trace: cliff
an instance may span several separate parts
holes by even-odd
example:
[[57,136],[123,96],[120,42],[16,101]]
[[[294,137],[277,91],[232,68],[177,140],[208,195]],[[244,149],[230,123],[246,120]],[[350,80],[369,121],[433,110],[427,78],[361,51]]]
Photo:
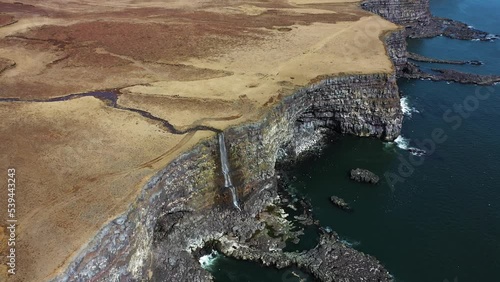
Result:
[[[167,275],[173,279],[193,281],[211,278],[195,260],[196,253],[206,242],[236,239],[241,243],[252,243],[255,237],[279,249],[281,240],[272,240],[263,235],[269,220],[284,230],[291,224],[267,209],[280,201],[276,198],[275,161],[285,153],[291,159],[320,144],[325,134],[333,132],[392,140],[399,134],[402,118],[395,79],[406,59],[402,31],[395,25],[359,8],[356,2],[332,0],[331,4],[294,1],[220,3],[216,1],[146,1],[113,0],[112,4],[89,0],[70,2],[58,0],[38,1],[25,0],[18,3],[0,3],[10,23],[0,27],[0,61],[5,62],[1,69],[0,118],[4,121],[0,127],[1,149],[9,153],[1,160],[2,169],[14,166],[20,169],[19,179],[24,191],[18,194],[19,209],[18,264],[24,268],[10,281],[102,281],[158,279]],[[225,132],[234,180],[243,208],[242,214],[231,210],[230,194],[223,187],[214,128]],[[359,259],[359,269],[332,270],[335,277],[389,277],[377,260],[354,251],[352,256],[341,258],[333,264]],[[338,245],[317,250],[340,250]],[[365,270],[379,269],[376,275]],[[337,244],[333,237],[325,243]]]
[[[401,127],[402,115],[399,105],[399,96],[394,74],[374,74],[370,75],[351,75],[327,79],[313,86],[305,88],[285,98],[260,121],[227,129],[225,133],[229,149],[229,158],[244,211],[240,213],[232,209],[229,191],[224,191],[218,155],[218,149],[215,137],[203,142],[175,160],[150,181],[134,206],[123,216],[106,226],[91,243],[89,248],[75,260],[61,280],[120,279],[138,279],[149,276],[152,280],[167,276],[180,281],[191,281],[208,280],[210,276],[203,270],[193,256],[192,252],[203,247],[206,242],[218,240],[229,234],[243,244],[258,230],[262,229],[262,223],[258,215],[276,199],[275,166],[280,149],[297,155],[313,146],[328,132],[332,131],[363,136],[371,136],[391,140],[398,136]],[[359,273],[352,269],[338,270],[339,278],[344,275],[361,276],[362,267]],[[362,257],[368,266],[373,264],[372,257]]]
[[412,27],[427,25],[431,21],[432,17],[430,10],[430,0],[366,0],[361,2],[361,7],[376,14],[378,14],[391,21],[400,25]]

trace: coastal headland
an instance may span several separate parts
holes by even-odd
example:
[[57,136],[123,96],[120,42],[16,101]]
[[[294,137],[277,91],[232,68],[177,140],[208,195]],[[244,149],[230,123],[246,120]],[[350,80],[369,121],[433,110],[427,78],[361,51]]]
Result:
[[[321,142],[324,134],[330,131],[392,140],[398,136],[402,120],[396,78],[407,66],[404,28],[361,8],[362,4],[353,0],[189,1],[59,1],[0,1],[0,127],[1,171],[16,170],[16,256],[17,273],[7,276],[6,261],[1,261],[0,277],[13,281],[87,281],[160,280],[168,276],[173,281],[211,281],[210,274],[197,264],[196,253],[210,243],[227,254],[243,259],[262,260],[266,249],[279,249],[283,240],[266,236],[268,226],[283,230],[291,223],[277,220],[277,201],[275,165],[283,153],[291,159]],[[282,252],[272,253],[267,264],[276,266],[305,265],[306,270],[322,280],[361,277],[388,281],[391,277],[377,260],[343,245],[331,234],[324,236],[316,249],[297,257]],[[216,135],[225,131],[230,161],[243,212],[232,209],[229,193],[223,190]],[[307,261],[339,251],[340,260],[329,260],[331,273],[321,273]],[[1,211],[2,258],[7,251],[7,209]],[[424,2],[413,18],[420,20],[428,16]],[[337,267],[351,261],[351,267]],[[285,230],[283,236],[293,236]]]

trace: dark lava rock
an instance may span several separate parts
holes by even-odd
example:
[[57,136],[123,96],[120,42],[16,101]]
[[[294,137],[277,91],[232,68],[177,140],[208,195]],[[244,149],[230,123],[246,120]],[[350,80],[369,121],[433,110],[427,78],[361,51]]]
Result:
[[370,171],[365,169],[355,168],[357,169],[352,169],[350,173],[350,178],[355,181],[360,182],[362,182],[376,184],[379,182],[379,178],[377,175]]
[[433,76],[435,77],[431,77],[432,80],[444,80],[451,81],[468,84],[491,85],[495,83],[500,82],[500,75],[481,75],[477,74],[465,73],[459,71],[447,69],[431,69],[438,74]]
[[467,64],[479,66],[479,65],[483,65],[483,62],[482,62],[478,60],[469,60],[471,61],[467,61]]
[[271,266],[281,269],[288,267],[295,266],[305,272],[310,274],[319,281],[325,282],[344,281],[367,281],[386,282],[393,281],[392,277],[387,271],[375,258],[353,249],[341,242],[335,232],[329,232],[320,235],[319,241],[316,247],[307,251],[299,252],[285,252],[281,250],[270,251],[243,244],[239,244],[230,240],[223,240],[219,245],[219,251],[225,255],[234,258],[257,262],[267,266]]
[[331,196],[330,201],[337,207],[343,210],[348,211],[352,211],[352,209],[346,201],[345,203],[345,200],[339,197],[335,196]]
[[[466,84],[492,85],[500,81],[500,75],[483,75],[479,74],[467,73],[449,69],[431,69],[432,72],[428,72],[421,69],[416,65],[411,63],[407,63],[404,68],[402,76],[411,79],[426,79],[436,81],[448,81]],[[478,62],[471,61],[466,63],[475,64],[481,64]]]
[[422,156],[426,154],[426,151],[424,150],[412,147],[409,147],[407,151],[411,153],[413,155],[418,156]]
[[407,53],[408,58],[415,61],[433,63],[448,64],[463,65],[467,64],[479,66],[477,65],[482,65],[484,64],[480,61],[476,60],[463,61],[457,60],[447,60],[431,58],[414,53],[410,52]]

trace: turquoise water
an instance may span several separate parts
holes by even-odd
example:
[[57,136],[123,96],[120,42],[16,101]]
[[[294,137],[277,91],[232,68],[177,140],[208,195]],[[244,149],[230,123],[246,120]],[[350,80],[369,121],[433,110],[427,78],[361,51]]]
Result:
[[[420,159],[401,148],[404,142],[389,144],[378,140],[345,136],[325,149],[320,156],[307,160],[290,169],[288,190],[309,199],[314,208],[313,213],[324,227],[329,226],[355,248],[378,258],[395,277],[397,281],[413,282],[440,281],[500,281],[500,85],[488,87],[441,82],[399,80],[399,85],[409,107],[414,110],[405,117],[402,134],[407,147],[417,147],[425,140],[434,138],[434,148],[427,146],[427,154]],[[425,64],[426,67],[442,67],[483,74],[500,74],[500,41],[490,42],[461,41],[439,37],[431,39],[409,40],[409,50],[426,56],[443,59],[480,60],[484,62],[483,66],[457,66]],[[487,32],[500,34],[500,1],[453,0],[431,0],[434,14],[463,21]],[[381,183],[374,185],[354,183],[347,178],[349,170],[357,167],[367,168],[381,176]],[[281,281],[279,275],[272,278],[260,276],[275,270],[264,269],[246,280],[241,280],[215,276],[217,281]],[[332,206],[328,198],[334,194],[343,198],[354,208],[354,213],[346,213]],[[214,273],[220,274],[241,267],[241,262],[227,259]],[[309,235],[304,242],[315,241],[315,236]],[[460,106],[463,110],[462,117],[457,111]],[[395,182],[396,174],[398,181],[392,186],[388,182]],[[409,167],[411,157],[414,164]]]

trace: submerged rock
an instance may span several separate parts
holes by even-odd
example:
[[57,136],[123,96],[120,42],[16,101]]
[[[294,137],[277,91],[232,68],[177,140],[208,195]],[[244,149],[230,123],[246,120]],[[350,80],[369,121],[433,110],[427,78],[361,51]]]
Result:
[[350,178],[355,181],[360,182],[362,182],[376,184],[379,182],[379,177],[374,173],[368,170],[359,168],[355,168],[357,169],[352,169],[350,173]]
[[352,211],[352,209],[346,201],[345,203],[345,200],[339,197],[335,196],[331,196],[330,199],[331,202],[337,207],[345,211]]
[[422,156],[426,154],[426,151],[418,148],[411,147],[406,150],[411,153],[413,155],[418,156]]

